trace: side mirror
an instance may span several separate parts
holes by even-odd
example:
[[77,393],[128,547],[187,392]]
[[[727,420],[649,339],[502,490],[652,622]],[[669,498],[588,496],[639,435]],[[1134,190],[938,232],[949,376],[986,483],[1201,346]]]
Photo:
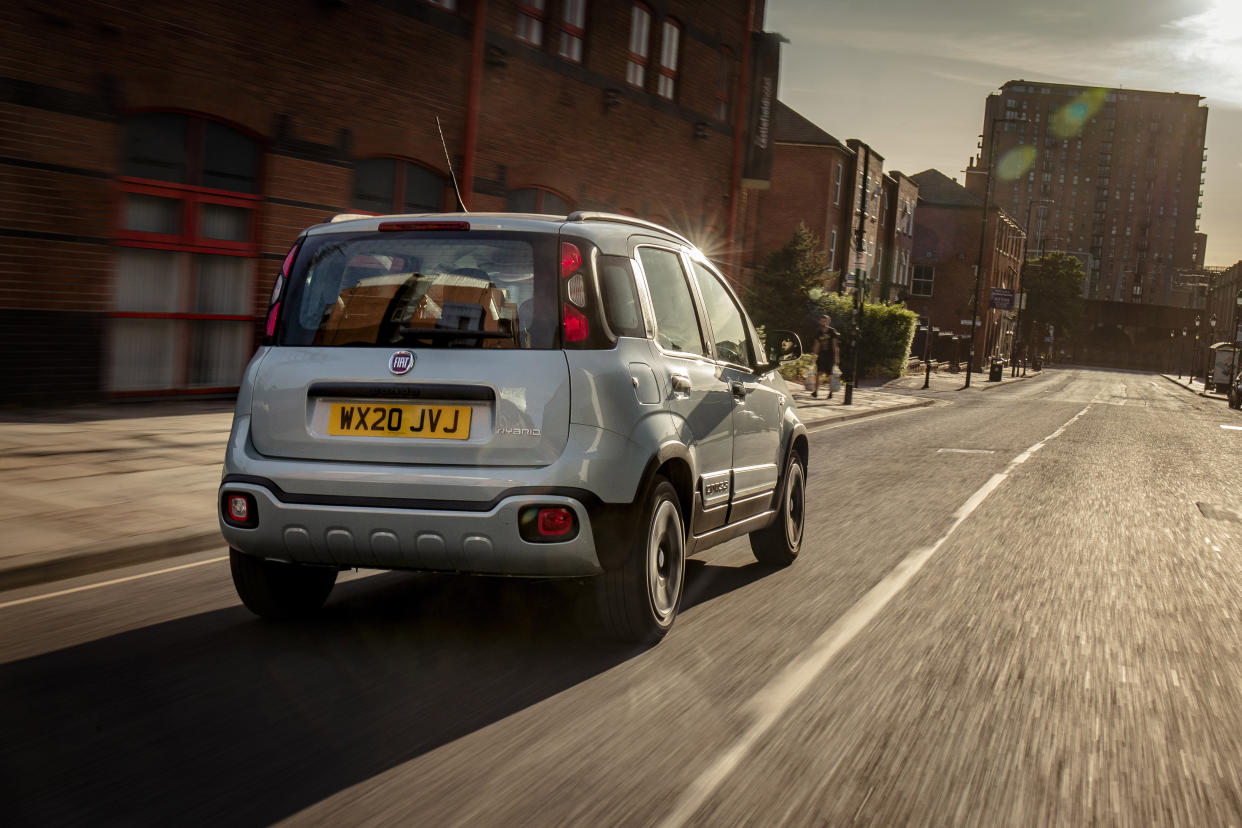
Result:
[[768,361],[773,365],[796,361],[802,356],[803,351],[800,339],[795,332],[784,330],[771,330],[766,332],[766,345]]

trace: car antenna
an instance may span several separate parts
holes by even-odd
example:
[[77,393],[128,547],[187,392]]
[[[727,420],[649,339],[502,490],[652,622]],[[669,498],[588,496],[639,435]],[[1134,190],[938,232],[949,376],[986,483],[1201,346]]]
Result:
[[469,211],[463,201],[447,148],[440,121],[437,114],[435,120],[440,137],[446,160],[457,198],[458,203],[461,208],[462,212],[468,213]]

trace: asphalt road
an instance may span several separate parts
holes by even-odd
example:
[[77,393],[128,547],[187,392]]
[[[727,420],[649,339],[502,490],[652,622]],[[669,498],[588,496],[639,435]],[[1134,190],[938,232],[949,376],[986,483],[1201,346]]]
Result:
[[1242,429],[1240,414],[1147,374],[1061,369],[1031,381],[960,395],[951,403],[839,425],[812,434],[808,538],[798,562],[779,572],[758,567],[743,540],[714,549],[690,566],[685,607],[670,638],[649,651],[599,641],[585,591],[577,586],[387,573],[344,578],[319,620],[290,627],[259,622],[238,605],[221,551],[0,596],[0,801],[6,824],[146,824],[391,823],[441,825],[1086,825],[1242,825]]

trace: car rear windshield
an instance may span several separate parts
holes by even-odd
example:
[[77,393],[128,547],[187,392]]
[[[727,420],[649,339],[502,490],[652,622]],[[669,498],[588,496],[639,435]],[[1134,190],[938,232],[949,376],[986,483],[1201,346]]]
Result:
[[549,349],[557,346],[556,235],[550,234],[413,231],[310,236],[299,253],[281,317],[280,344],[303,346],[387,346],[506,349]]

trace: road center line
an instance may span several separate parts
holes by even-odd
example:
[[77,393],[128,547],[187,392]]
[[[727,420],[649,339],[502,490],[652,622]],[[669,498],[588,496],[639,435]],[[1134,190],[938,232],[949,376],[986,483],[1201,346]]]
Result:
[[1084,415],[1091,408],[1090,403],[1058,429],[1014,458],[1002,472],[994,475],[969,498],[954,514],[954,521],[943,536],[930,547],[911,553],[816,639],[809,647],[752,697],[747,706],[753,717],[750,727],[685,789],[672,810],[661,823],[662,828],[676,828],[685,824],[739,765],[752,748],[776,723],[845,646],[851,642],[908,583],[959,527],[1014,470]]
[[228,556],[221,556],[206,560],[176,566],[154,571],[77,587],[0,603],[1,609],[70,594],[104,587],[169,573],[195,567],[222,562],[228,560]]

